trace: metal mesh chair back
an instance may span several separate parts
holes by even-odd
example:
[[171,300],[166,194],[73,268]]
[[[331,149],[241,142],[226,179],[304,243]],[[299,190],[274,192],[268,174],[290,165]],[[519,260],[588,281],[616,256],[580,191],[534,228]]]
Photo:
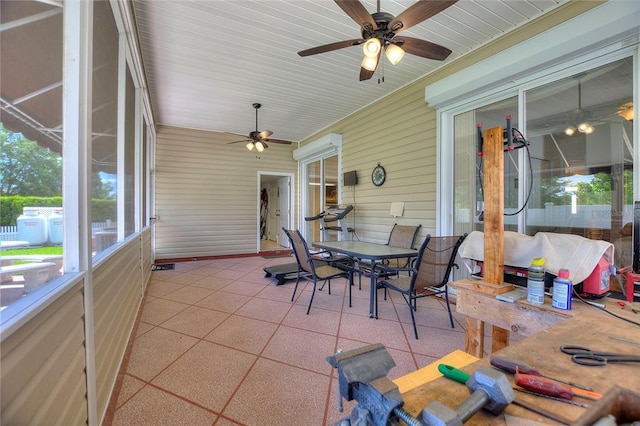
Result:
[[414,266],[414,281],[413,286],[415,291],[420,292],[421,289],[432,287],[438,288],[447,284],[459,247],[465,236],[444,236],[436,237],[428,236],[426,240],[421,247],[416,261],[420,262]]
[[306,242],[298,230],[284,230],[287,235],[292,243],[292,247],[300,268],[305,272],[312,274],[315,274],[314,265],[309,251]]
[[[415,240],[421,226],[421,225],[414,226],[393,224],[394,226],[391,231],[387,245],[395,247],[406,248],[410,249],[414,247]],[[397,268],[399,268],[407,266],[410,260],[409,258],[401,258],[399,259],[394,259],[384,262],[387,265]]]

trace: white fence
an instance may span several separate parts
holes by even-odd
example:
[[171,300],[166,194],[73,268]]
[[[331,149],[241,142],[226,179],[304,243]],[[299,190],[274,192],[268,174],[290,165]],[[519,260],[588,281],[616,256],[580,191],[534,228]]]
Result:
[[[0,226],[0,241],[18,241],[17,234],[18,236],[17,226]],[[103,230],[106,228],[112,228],[116,226],[115,222],[107,221],[109,222],[102,222],[92,223],[92,235],[94,235],[98,232]]]

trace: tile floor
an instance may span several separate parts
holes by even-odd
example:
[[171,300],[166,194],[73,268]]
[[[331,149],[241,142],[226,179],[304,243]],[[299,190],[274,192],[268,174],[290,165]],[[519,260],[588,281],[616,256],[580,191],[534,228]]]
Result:
[[408,307],[399,296],[380,300],[379,320],[368,318],[368,279],[362,279],[363,289],[353,288],[353,306],[349,307],[346,279],[333,280],[331,296],[324,290],[317,293],[309,316],[305,314],[312,285],[303,281],[292,303],[291,298],[295,280],[276,287],[274,279],[264,277],[263,266],[295,261],[292,257],[269,259],[261,257],[237,258],[176,263],[175,270],[154,271],[152,277],[104,424],[121,425],[329,425],[348,415],[355,402],[345,403],[344,413],[336,412],[337,382],[325,358],[340,349],[348,350],[372,343],[383,343],[398,365],[388,373],[391,379],[407,374],[457,349],[465,349],[464,316],[454,313],[455,329],[450,328],[444,301],[433,298],[420,299],[417,314],[420,340],[414,340]]

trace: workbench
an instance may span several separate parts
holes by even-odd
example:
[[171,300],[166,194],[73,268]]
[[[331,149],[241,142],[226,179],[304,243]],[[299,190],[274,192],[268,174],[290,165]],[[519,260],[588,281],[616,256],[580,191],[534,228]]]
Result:
[[[505,333],[496,332],[492,333],[491,353],[508,346],[508,331],[527,337],[535,334],[576,315],[593,311],[593,307],[581,302],[574,303],[571,310],[562,310],[551,307],[551,297],[545,295],[545,304],[541,305],[531,304],[525,299],[512,303],[499,300],[495,296],[502,291],[503,285],[488,284],[480,280],[470,279],[464,279],[449,284],[456,292],[456,311],[467,316],[466,329],[466,344],[465,351],[479,358],[483,357],[485,351],[484,344],[484,323],[488,323],[495,328],[506,330]],[[615,309],[615,302],[610,299],[603,299],[611,308]]]
[[[479,312],[504,326],[509,323],[517,324],[517,331],[531,336],[497,352],[502,357],[512,358],[538,368],[543,374],[587,386],[604,395],[618,385],[640,395],[640,363],[620,363],[597,367],[582,366],[571,361],[571,357],[559,351],[561,345],[581,345],[595,350],[638,355],[640,351],[640,327],[613,317],[595,308],[576,309],[560,312],[555,325],[518,325],[520,321],[502,310],[519,309],[526,315],[542,315],[540,310],[532,312],[525,305],[496,301],[500,303],[493,313],[487,314],[487,298],[480,301],[474,315],[480,316]],[[450,407],[454,408],[470,395],[467,387],[443,377],[441,377],[403,393],[404,408],[414,416],[419,416],[421,411],[429,402],[437,400]],[[551,424],[556,422],[511,403],[502,415],[492,416],[484,412],[475,413],[465,425],[503,425],[510,416]],[[531,402],[539,407],[562,416],[574,423],[587,409],[516,391],[516,398]],[[489,356],[461,368],[470,374],[481,366],[489,366]],[[639,316],[617,306],[611,310],[633,321],[640,322]],[[591,405],[595,403],[586,399],[575,397],[576,401]],[[551,313],[547,313],[548,320],[553,322]],[[514,375],[507,374],[512,384]],[[632,340],[638,344],[628,343]]]

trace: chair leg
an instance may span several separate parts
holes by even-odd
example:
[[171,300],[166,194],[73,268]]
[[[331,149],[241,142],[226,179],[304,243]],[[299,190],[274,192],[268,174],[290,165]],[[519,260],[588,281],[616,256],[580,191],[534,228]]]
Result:
[[293,302],[295,297],[295,296],[298,286],[300,279],[300,271],[298,271],[297,278],[294,288],[294,291],[292,295],[291,301]]
[[445,298],[449,316],[450,322],[452,328],[455,328],[449,301],[448,290],[448,288],[445,284]]
[[316,289],[317,284],[317,280],[314,278],[313,282],[313,286],[312,295],[311,295],[307,311],[307,316],[310,312],[311,306],[313,301]]
[[415,317],[414,310],[414,309],[411,304],[416,304],[416,299],[410,297],[409,299],[409,303],[408,303],[411,315],[415,339],[418,340],[418,335]]
[[349,306],[351,309],[352,305],[352,296],[353,276],[353,271],[349,271],[348,274],[348,283],[347,283],[349,291]]

